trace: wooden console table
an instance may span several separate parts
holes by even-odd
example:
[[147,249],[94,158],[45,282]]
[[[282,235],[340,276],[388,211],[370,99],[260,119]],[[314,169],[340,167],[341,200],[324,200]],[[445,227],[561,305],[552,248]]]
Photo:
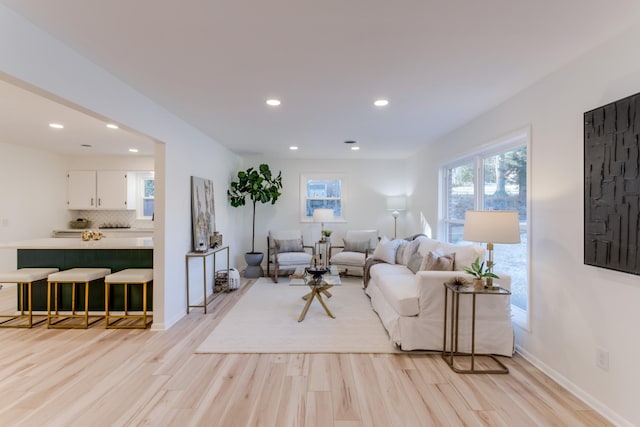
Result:
[[[186,254],[186,274],[187,302],[187,314],[189,314],[191,308],[202,308],[205,315],[207,312],[207,305],[213,301],[221,292],[215,293],[213,283],[215,282],[216,264],[216,254],[226,251],[226,262],[227,278],[229,278],[229,262],[230,258],[229,253],[229,246],[224,246],[220,247],[212,248],[202,252],[193,251]],[[203,303],[196,305],[190,305],[190,288],[189,265],[191,259],[202,259],[202,268],[203,274],[202,278],[203,290]],[[207,296],[207,259],[210,255],[213,259],[212,292],[210,296]]]

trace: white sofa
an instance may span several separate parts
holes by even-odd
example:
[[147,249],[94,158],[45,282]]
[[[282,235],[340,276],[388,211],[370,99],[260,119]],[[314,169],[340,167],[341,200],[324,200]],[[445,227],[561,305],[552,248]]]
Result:
[[[393,343],[403,350],[430,350],[441,351],[443,344],[444,310],[444,298],[445,292],[443,283],[455,277],[464,277],[470,281],[472,277],[462,271],[462,266],[469,266],[477,257],[484,258],[484,248],[471,245],[466,246],[449,244],[419,236],[420,242],[418,249],[421,256],[426,256],[431,250],[444,254],[455,253],[454,271],[418,271],[414,274],[406,265],[408,257],[407,253],[397,257],[398,264],[382,263],[373,265],[369,271],[369,278],[365,292],[370,297],[373,308],[379,316]],[[514,335],[511,322],[510,297],[494,295],[477,295],[475,349],[476,353],[482,353],[512,356],[514,349]],[[471,348],[471,296],[463,294],[460,298],[459,344],[458,351],[469,352]],[[494,281],[504,288],[510,289],[510,277],[497,273],[501,278]]]

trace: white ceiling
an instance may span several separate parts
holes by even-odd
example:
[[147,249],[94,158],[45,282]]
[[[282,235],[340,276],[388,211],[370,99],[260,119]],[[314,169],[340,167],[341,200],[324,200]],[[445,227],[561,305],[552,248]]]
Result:
[[[467,122],[640,20],[640,3],[636,0],[369,0],[180,0],[55,0],[0,0],[1,2],[238,154],[260,153],[282,157],[361,158],[406,158],[429,142]],[[276,109],[265,106],[266,98],[279,97],[283,104]],[[387,108],[373,107],[372,101],[381,96],[391,101]],[[358,152],[349,151],[343,140],[356,140],[362,149]],[[291,144],[301,147],[295,154],[286,148]]]
[[[108,120],[102,120],[56,102],[44,96],[7,82],[0,80],[0,142],[22,145],[62,154],[76,156],[112,155],[117,156],[154,156],[154,143],[147,137],[122,129],[110,129],[106,127]],[[62,124],[65,129],[54,129],[48,126],[52,123]],[[140,150],[135,154],[128,152],[130,148]]]

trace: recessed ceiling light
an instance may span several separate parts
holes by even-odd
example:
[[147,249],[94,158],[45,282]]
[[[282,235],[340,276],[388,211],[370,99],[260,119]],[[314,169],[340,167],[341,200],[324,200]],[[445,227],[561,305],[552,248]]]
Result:
[[139,150],[136,148],[131,148],[127,151],[134,153],[137,153]]
[[50,122],[49,127],[57,129],[62,129],[65,127],[61,124],[55,123],[51,123]]
[[351,150],[355,151],[360,150],[360,147],[358,146],[354,146],[350,148],[352,149]]
[[276,99],[270,99],[266,100],[267,105],[272,106],[279,106],[281,104],[280,100]]
[[380,107],[387,106],[389,103],[389,101],[385,99],[379,99],[374,101],[374,105]]
[[299,147],[297,146],[290,146],[289,149],[295,151],[296,149],[297,151]]
[[113,124],[106,124],[106,127],[112,129],[119,129],[119,127],[117,125]]

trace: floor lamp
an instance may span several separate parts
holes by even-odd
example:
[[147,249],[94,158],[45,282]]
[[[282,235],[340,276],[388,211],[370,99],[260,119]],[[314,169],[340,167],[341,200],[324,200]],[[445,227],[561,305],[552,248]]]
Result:
[[394,220],[394,239],[398,238],[397,237],[397,219],[400,215],[400,211],[404,211],[406,208],[406,196],[393,196],[386,199],[387,209],[393,212],[391,214]]
[[[488,272],[493,272],[494,261],[493,256],[494,243],[504,243],[513,244],[520,243],[520,233],[518,211],[466,211],[464,224],[463,239],[472,242],[485,242],[487,245],[488,256],[487,265]],[[492,278],[486,277],[486,287],[489,289],[494,289]]]

